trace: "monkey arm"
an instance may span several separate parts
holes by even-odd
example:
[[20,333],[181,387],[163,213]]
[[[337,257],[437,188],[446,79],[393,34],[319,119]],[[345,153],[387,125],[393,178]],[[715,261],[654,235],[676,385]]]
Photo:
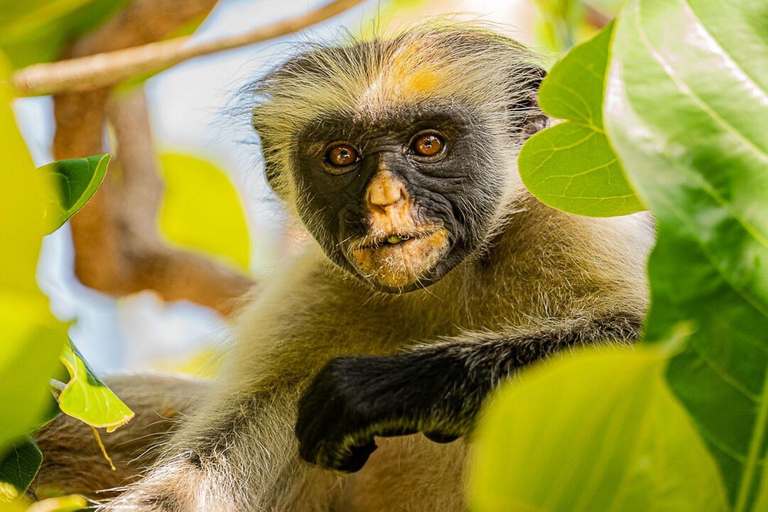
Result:
[[300,454],[305,460],[328,468],[350,472],[360,470],[376,447],[374,436],[395,436],[421,432],[434,441],[446,443],[470,432],[484,399],[500,382],[520,369],[564,349],[599,343],[631,343],[638,338],[643,319],[636,315],[614,315],[592,320],[577,320],[524,335],[499,333],[467,334],[391,356],[354,356],[333,359],[316,375],[300,401],[296,433],[300,443]]

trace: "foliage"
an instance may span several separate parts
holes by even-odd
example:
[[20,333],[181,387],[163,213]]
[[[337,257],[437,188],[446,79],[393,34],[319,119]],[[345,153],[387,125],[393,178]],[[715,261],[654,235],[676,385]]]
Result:
[[[13,200],[0,202],[0,235],[5,247],[14,249],[0,252],[0,328],[0,381],[7,384],[0,387],[0,456],[6,456],[12,441],[26,436],[42,414],[49,399],[48,382],[57,365],[57,357],[66,339],[65,326],[54,319],[49,311],[47,298],[38,290],[35,280],[36,265],[43,233],[43,208],[46,184],[35,170],[29,155],[14,122],[10,104],[12,97],[6,81],[0,80],[0,128],[3,134],[3,164],[0,168],[0,182],[4,190],[14,194]],[[9,76],[9,66],[0,54],[0,79]]]
[[247,271],[249,266],[250,250],[248,229],[244,212],[238,193],[224,172],[208,161],[192,156],[175,153],[161,154],[161,173],[165,183],[165,190],[159,216],[161,232],[173,243],[185,248],[197,250],[209,256],[213,256],[241,271]]
[[[480,442],[473,479],[473,510],[492,512],[521,511],[578,512],[596,511],[679,512],[718,512],[727,510],[724,491],[715,465],[683,409],[670,392],[662,376],[667,361],[662,351],[646,349],[638,352],[623,351],[611,354],[587,351],[535,369],[521,382],[512,382],[498,398],[477,435]],[[696,468],[692,471],[680,471],[684,468]]]
[[89,367],[73,344],[69,342],[63,351],[60,360],[67,370],[70,377],[69,381],[58,396],[58,403],[61,411],[94,427],[103,428],[110,432],[124,425],[133,418],[134,414],[122,401],[117,398]]
[[51,197],[47,198],[47,204],[45,209],[46,233],[51,233],[60,227],[90,199],[98,188],[105,176],[110,159],[110,155],[104,154],[85,158],[71,159],[53,162],[41,168],[45,175],[49,176],[53,182],[52,187],[56,193]]
[[[480,429],[480,452],[473,476],[477,512],[497,510],[517,499],[521,504],[504,510],[572,510],[574,503],[586,510],[730,510],[742,512],[768,509],[768,477],[764,470],[768,417],[768,134],[768,27],[757,21],[768,19],[768,4],[761,0],[722,2],[711,0],[632,0],[625,6],[616,25],[569,54],[559,68],[573,70],[566,83],[569,90],[550,89],[549,104],[564,104],[576,97],[590,99],[593,109],[596,80],[581,80],[578,72],[604,68],[606,48],[610,57],[602,110],[607,138],[639,198],[653,211],[658,222],[658,241],[649,263],[652,305],[646,328],[645,345],[652,346],[676,336],[681,328],[691,332],[685,347],[659,364],[663,379],[616,374],[617,366],[629,373],[642,362],[584,360],[523,376],[516,389],[507,389],[495,402]],[[571,165],[584,163],[579,147],[541,146],[558,126],[529,143],[542,152],[534,158],[521,158],[521,172],[529,180],[538,173],[567,174]],[[576,214],[624,214],[615,204],[601,212],[588,211],[583,202],[585,187],[563,187],[555,180],[542,180],[531,188],[545,201],[558,194],[558,206]],[[655,431],[652,444],[638,439],[628,445],[614,444],[628,426],[620,427],[633,403],[638,422],[662,420],[667,428]],[[675,485],[650,505],[639,506],[648,493],[657,494],[670,482]],[[640,469],[656,479],[626,477],[619,486],[614,478]],[[607,416],[603,411],[618,386],[622,396]],[[507,489],[500,488],[494,471],[502,473]],[[626,183],[621,179],[611,181],[618,193]],[[540,163],[550,160],[558,164],[545,170]],[[537,487],[534,475],[546,475]],[[668,500],[689,497],[672,506]],[[711,468],[718,469],[712,482]],[[592,492],[600,484],[599,496]]]
[[599,216],[623,215],[644,209],[624,176],[621,165],[609,142],[604,129],[602,112],[604,81],[608,62],[608,50],[613,26],[609,25],[593,39],[574,48],[565,59],[556,64],[540,87],[539,102],[542,109],[552,117],[566,120],[531,137],[520,152],[519,163],[522,178],[528,190],[549,206],[582,215]]
[[6,54],[16,68],[42,62],[49,62],[59,57],[67,44],[79,36],[97,27],[127,4],[131,0],[40,0],[34,1],[0,0],[0,12],[3,16],[0,20],[0,47]]
[[631,179],[643,199],[656,214],[660,229],[658,244],[649,266],[654,301],[647,325],[648,341],[664,339],[675,324],[689,321],[696,330],[688,349],[671,360],[666,380],[689,411],[721,469],[735,511],[749,511],[756,495],[766,454],[765,437],[768,430],[768,202],[768,58],[768,25],[755,26],[755,16],[768,17],[768,4],[761,0],[742,0],[737,3],[702,0],[645,0],[628,3],[616,30],[606,109],[609,133]]
[[[0,387],[0,489],[4,498],[13,498],[23,493],[34,477],[42,460],[42,455],[30,434],[62,411],[96,427],[116,428],[131,419],[132,412],[95,377],[71,344],[66,346],[66,325],[54,320],[48,309],[48,300],[38,289],[35,281],[36,265],[43,235],[54,230],[80,209],[95,192],[106,171],[109,155],[57,162],[36,170],[16,127],[10,107],[12,95],[5,82],[0,81],[0,126],[4,135],[4,163],[0,172],[4,191],[19,191],[12,201],[0,202],[0,235],[12,250],[0,253],[0,330],[3,342],[0,346],[0,380],[13,385]],[[49,381],[58,372],[57,356],[70,372],[70,379],[61,392],[57,407],[49,390]],[[9,76],[9,66],[0,59],[1,76]]]

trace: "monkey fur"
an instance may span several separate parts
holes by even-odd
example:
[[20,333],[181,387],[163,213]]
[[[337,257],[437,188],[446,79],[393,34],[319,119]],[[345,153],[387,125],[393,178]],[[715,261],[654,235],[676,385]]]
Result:
[[118,497],[103,504],[103,510],[168,511],[339,512],[464,511],[463,476],[474,423],[483,400],[500,383],[524,367],[559,351],[590,344],[630,344],[638,337],[647,305],[646,259],[654,238],[652,220],[646,213],[616,218],[587,218],[562,213],[540,203],[524,189],[516,169],[517,154],[525,139],[548,124],[535,99],[543,74],[535,56],[511,39],[477,27],[428,25],[385,40],[353,41],[335,46],[313,45],[248,87],[254,128],[260,137],[268,182],[315,239],[308,250],[246,300],[237,325],[235,347],[219,382],[162,447],[160,458]]

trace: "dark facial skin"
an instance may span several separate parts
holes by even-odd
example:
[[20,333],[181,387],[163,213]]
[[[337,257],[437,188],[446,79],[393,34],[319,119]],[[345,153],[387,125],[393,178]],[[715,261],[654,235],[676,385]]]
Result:
[[[388,292],[405,292],[437,282],[476,249],[487,234],[491,215],[501,196],[498,175],[503,171],[494,166],[496,146],[500,144],[492,134],[483,131],[483,119],[469,109],[454,105],[443,105],[433,103],[398,109],[397,113],[373,121],[326,117],[312,124],[299,137],[296,154],[295,178],[301,192],[300,213],[330,259],[375,288]],[[373,176],[386,170],[405,185],[416,225],[435,225],[444,227],[448,233],[448,249],[440,259],[416,281],[405,286],[389,287],[365,278],[355,267],[343,250],[344,245],[370,234],[371,228],[366,203],[366,190]],[[445,146],[438,155],[426,157],[413,151],[415,139],[424,134],[433,134],[444,141]],[[329,162],[329,151],[339,141],[357,150],[353,164],[337,168]]]

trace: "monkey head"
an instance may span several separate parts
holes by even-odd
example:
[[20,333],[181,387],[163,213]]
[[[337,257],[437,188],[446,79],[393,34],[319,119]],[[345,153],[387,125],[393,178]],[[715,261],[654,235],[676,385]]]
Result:
[[546,125],[546,118],[538,108],[535,95],[544,73],[520,44],[492,32],[462,26],[410,30],[390,40],[355,42],[335,47],[313,47],[282,65],[245,91],[256,100],[252,121],[261,139],[268,181],[277,194],[286,199],[331,260],[378,290],[397,293],[431,285],[486,245],[501,223],[511,201],[523,191],[516,169],[516,153],[526,137]]

